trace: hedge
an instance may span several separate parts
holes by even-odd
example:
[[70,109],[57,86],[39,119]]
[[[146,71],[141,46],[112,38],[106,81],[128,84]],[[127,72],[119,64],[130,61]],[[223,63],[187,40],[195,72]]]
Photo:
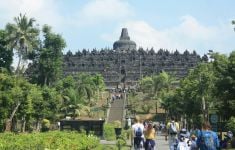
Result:
[[99,147],[99,138],[98,138],[94,136],[87,136],[87,135],[76,132],[70,132],[52,131],[54,132],[34,133],[17,134],[11,133],[1,133],[0,136],[0,149],[3,150],[69,150],[90,150],[95,149],[98,145]]

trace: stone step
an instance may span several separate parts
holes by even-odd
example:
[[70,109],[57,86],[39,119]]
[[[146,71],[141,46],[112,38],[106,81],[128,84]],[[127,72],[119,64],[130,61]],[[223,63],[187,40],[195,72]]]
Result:
[[122,122],[123,115],[123,111],[124,99],[117,99],[112,102],[114,103],[111,103],[111,107],[109,112],[108,121],[110,123],[116,120],[118,120]]

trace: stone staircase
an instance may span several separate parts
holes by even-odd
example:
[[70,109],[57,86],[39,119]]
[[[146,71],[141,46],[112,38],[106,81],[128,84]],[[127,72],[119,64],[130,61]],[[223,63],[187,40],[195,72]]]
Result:
[[122,122],[123,121],[124,109],[124,98],[120,98],[122,99],[115,99],[111,104],[111,106],[109,112],[108,119],[108,123],[110,123],[116,120],[118,120]]

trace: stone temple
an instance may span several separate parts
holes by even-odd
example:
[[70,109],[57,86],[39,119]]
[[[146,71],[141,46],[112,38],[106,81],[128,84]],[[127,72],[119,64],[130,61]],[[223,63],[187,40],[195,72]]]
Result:
[[63,70],[65,75],[72,75],[81,72],[85,72],[91,74],[99,73],[103,75],[106,85],[110,89],[122,86],[129,87],[135,87],[139,79],[143,77],[148,76],[159,73],[164,71],[172,75],[177,78],[181,78],[187,75],[188,69],[194,68],[201,60],[200,56],[194,51],[191,53],[186,50],[181,54],[176,50],[173,52],[169,52],[168,50],[160,49],[156,52],[153,48],[151,49],[136,48],[136,43],[130,39],[127,28],[123,28],[120,37],[118,41],[114,42],[112,50],[108,48],[97,50],[96,49],[90,50],[83,49],[82,51],[78,51],[74,54],[70,51],[68,51],[64,58]]

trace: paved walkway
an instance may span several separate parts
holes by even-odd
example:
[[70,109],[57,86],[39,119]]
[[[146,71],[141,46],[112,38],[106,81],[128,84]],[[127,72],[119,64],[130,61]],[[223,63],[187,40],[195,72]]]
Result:
[[110,123],[114,121],[118,120],[122,122],[123,116],[123,111],[124,99],[118,99],[114,100],[111,104],[111,107],[109,112],[108,121]]
[[[168,150],[169,145],[168,147],[168,141],[165,141],[165,136],[159,135],[158,135],[156,139],[156,150]],[[109,141],[101,140],[100,143],[104,145],[107,145],[105,144],[110,145],[115,145],[116,143],[116,141]],[[127,144],[130,145],[130,141],[128,141]]]

